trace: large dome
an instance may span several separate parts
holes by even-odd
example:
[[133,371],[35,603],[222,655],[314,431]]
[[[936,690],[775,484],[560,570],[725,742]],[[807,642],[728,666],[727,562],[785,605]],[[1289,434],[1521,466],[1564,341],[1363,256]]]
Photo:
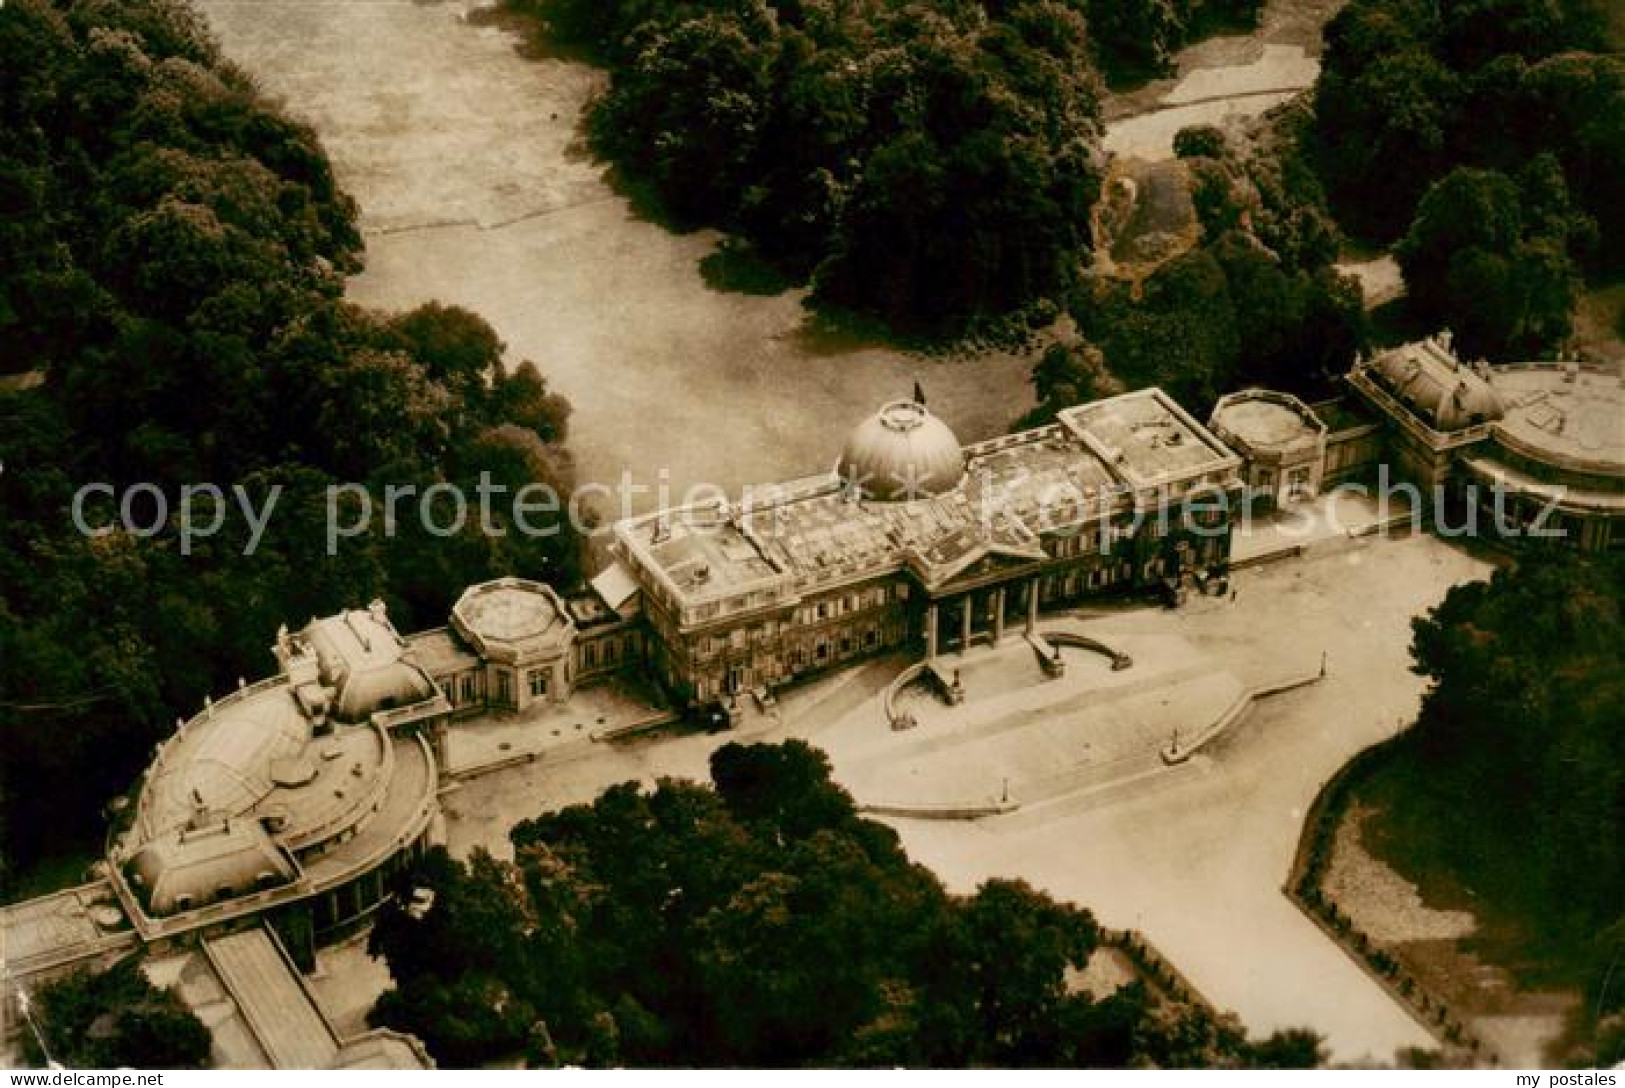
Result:
[[1389,390],[1428,425],[1440,431],[1455,431],[1477,424],[1501,420],[1506,409],[1490,381],[1488,368],[1465,365],[1444,345],[1432,339],[1395,349],[1376,361],[1373,366]]
[[940,495],[956,488],[964,475],[964,458],[960,443],[949,427],[916,401],[897,401],[888,404],[858,426],[847,440],[838,469],[841,480],[871,501],[904,501]]

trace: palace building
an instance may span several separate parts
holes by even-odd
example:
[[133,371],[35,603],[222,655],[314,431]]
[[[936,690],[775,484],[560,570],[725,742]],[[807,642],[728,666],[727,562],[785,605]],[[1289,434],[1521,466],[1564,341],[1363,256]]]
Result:
[[[1220,399],[1206,427],[1156,388],[1065,409],[1049,424],[964,446],[920,398],[889,403],[854,428],[827,472],[722,499],[634,516],[613,526],[612,562],[577,593],[512,576],[465,589],[442,628],[402,636],[380,602],[276,633],[277,674],[209,702],[159,747],[141,781],[113,806],[106,861],[95,882],[0,910],[0,934],[12,978],[33,979],[142,948],[161,954],[200,947],[219,988],[312,964],[316,949],[358,929],[395,893],[397,875],[444,833],[438,798],[452,734],[466,718],[545,713],[586,684],[630,668],[662,689],[674,709],[715,706],[729,714],[795,680],[885,651],[903,651],[925,664],[1011,634],[1034,635],[1040,611],[1106,593],[1152,591],[1175,603],[1190,591],[1223,592],[1243,499],[1287,505],[1388,466],[1408,482],[1460,498],[1471,484],[1501,486],[1520,524],[1548,516],[1570,544],[1589,549],[1625,546],[1625,387],[1619,374],[1573,363],[1489,367],[1456,359],[1446,334],[1356,362],[1344,398],[1310,405],[1288,394],[1249,389]],[[343,1041],[315,1010],[297,1045],[267,1037],[256,1043],[266,1062],[413,1065],[427,1060],[412,1040],[376,1033]],[[283,1005],[305,1001],[298,978],[280,985]]]
[[1561,541],[1590,552],[1625,546],[1625,375],[1617,369],[1575,362],[1499,364],[1465,363],[1454,354],[1448,333],[1359,361],[1347,378],[1352,391],[1385,423],[1384,460],[1405,477],[1483,506],[1484,524],[1493,525],[1491,501],[1498,488],[1505,496],[1503,513],[1514,530],[1561,534]]
[[1465,506],[1476,504],[1479,535],[1541,535],[1588,552],[1625,546],[1625,377],[1617,369],[1576,362],[1491,364],[1461,361],[1447,332],[1358,360],[1346,378],[1346,396],[1310,406],[1287,394],[1250,389],[1221,398],[1209,423],[1215,433],[1241,456],[1248,488],[1280,503],[1311,496],[1336,483],[1371,475],[1384,465],[1393,480],[1415,486],[1425,505],[1447,504],[1452,525],[1465,523]]
[[947,426],[918,401],[894,401],[856,427],[832,471],[800,481],[754,490],[739,499],[655,512],[616,524],[614,581],[635,588],[647,627],[650,665],[668,691],[689,702],[703,703],[782,685],[797,677],[886,649],[917,647],[926,657],[999,638],[1008,629],[1031,629],[1040,609],[1114,589],[1180,586],[1219,575],[1229,560],[1231,513],[1242,488],[1238,456],[1158,389],[1149,389],[1065,410],[1054,424],[962,447]]
[[919,398],[889,403],[854,428],[828,472],[719,500],[635,516],[614,525],[613,561],[586,589],[568,596],[541,582],[508,577],[464,590],[445,627],[402,637],[379,602],[276,634],[277,674],[210,703],[161,746],[110,837],[109,879],[131,927],[150,943],[269,910],[296,959],[362,922],[390,895],[391,875],[434,838],[447,733],[462,718],[567,701],[577,685],[631,666],[650,675],[678,707],[736,702],[883,650],[907,650],[927,660],[1034,628],[1041,610],[1105,592],[1154,589],[1171,597],[1222,584],[1244,494],[1288,504],[1386,464],[1410,482],[1458,495],[1469,482],[1506,488],[1514,517],[1528,524],[1545,508],[1580,548],[1619,546],[1625,502],[1625,390],[1618,375],[1572,363],[1491,367],[1460,362],[1446,334],[1357,362],[1344,400],[1309,405],[1288,394],[1253,389],[1221,398],[1205,427],[1157,388],[1064,409],[1054,423],[964,446]]

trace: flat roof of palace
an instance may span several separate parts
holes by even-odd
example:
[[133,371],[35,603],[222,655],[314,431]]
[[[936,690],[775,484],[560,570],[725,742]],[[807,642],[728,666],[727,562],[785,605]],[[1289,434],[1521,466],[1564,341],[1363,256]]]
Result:
[[1506,406],[1504,417],[1498,423],[1498,429],[1515,441],[1549,455],[1560,462],[1575,462],[1577,466],[1611,475],[1625,474],[1625,376],[1620,370],[1561,363],[1533,363],[1493,367],[1491,379]]
[[799,591],[879,572],[913,557],[928,568],[950,568],[981,548],[1036,556],[1039,533],[1079,524],[1124,501],[1131,492],[1177,482],[1190,484],[1213,474],[1227,481],[1240,459],[1161,390],[1151,388],[1064,410],[1057,423],[966,446],[966,476],[954,491],[909,501],[874,502],[854,497],[834,473],[748,489],[740,503],[695,505],[636,517],[616,524],[616,535],[637,566],[652,570],[688,603],[789,583]]
[[4,951],[5,965],[17,975],[56,962],[72,962],[124,937],[132,941],[135,937],[109,883],[103,879],[90,884],[61,890],[43,896],[0,907],[0,950]]
[[565,603],[552,588],[544,583],[512,577],[505,577],[466,588],[452,608],[452,627],[467,639],[477,653],[486,654],[498,647],[523,655],[554,652],[572,632],[573,621]]
[[1256,450],[1285,450],[1315,441],[1326,429],[1313,410],[1293,396],[1261,390],[1248,390],[1221,398],[1214,412],[1213,423],[1221,431]]

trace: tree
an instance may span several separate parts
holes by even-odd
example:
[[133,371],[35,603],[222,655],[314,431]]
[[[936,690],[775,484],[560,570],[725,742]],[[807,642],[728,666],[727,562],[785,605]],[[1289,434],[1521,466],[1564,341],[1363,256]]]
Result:
[[431,852],[410,880],[399,885],[399,898],[411,902],[421,889],[432,895],[431,904],[421,915],[404,910],[385,912],[369,938],[369,951],[388,960],[396,987],[385,993],[369,1017],[374,1024],[388,1024],[420,1036],[433,1053],[451,1063],[472,1064],[508,1053],[522,1044],[536,1019],[536,1010],[504,980],[507,973],[528,960],[524,935],[535,924],[517,868],[477,851],[466,869],[440,850]]
[[[1319,169],[1341,217],[1358,233],[1382,242],[1401,236],[1428,188],[1458,166],[1514,173],[1546,151],[1555,155],[1581,210],[1597,221],[1604,241],[1621,235],[1620,166],[1625,165],[1625,62],[1605,49],[1604,6],[1594,0],[1456,0],[1442,5],[1410,0],[1353,0],[1328,23],[1322,73],[1314,92]],[[1570,257],[1608,270],[1617,264],[1618,246],[1572,247]]]
[[1302,1029],[1285,1029],[1251,1045],[1251,1065],[1261,1069],[1315,1069],[1324,1065],[1329,1056],[1322,1039],[1312,1032]]
[[603,147],[647,174],[668,209],[687,221],[708,222],[731,215],[750,176],[756,148],[767,122],[769,70],[773,62],[773,46],[736,16],[708,14],[650,34],[631,66],[616,81],[592,121]]
[[[42,372],[42,386],[0,394],[0,492],[0,708],[0,851],[20,875],[45,856],[99,852],[99,811],[134,780],[156,743],[209,692],[274,668],[265,641],[277,625],[384,596],[402,626],[441,621],[460,586],[503,573],[542,573],[566,583],[578,573],[575,535],[569,529],[541,539],[465,532],[445,542],[411,526],[391,539],[380,522],[327,555],[323,491],[334,483],[477,484],[486,459],[510,487],[540,478],[567,492],[573,472],[563,443],[569,409],[530,364],[507,367],[497,335],[474,314],[434,304],[395,318],[342,302],[343,276],[359,264],[354,204],[340,192],[313,131],[278,114],[217,51],[199,17],[178,0],[15,0],[5,6],[0,44],[0,251],[0,359]],[[260,504],[280,486],[275,515],[251,557],[241,523],[180,557],[172,520],[148,540],[122,532],[86,539],[66,516],[80,483],[139,481],[175,495],[183,484],[243,485]]]
[[1345,218],[1359,231],[1382,239],[1400,232],[1430,179],[1438,176],[1447,166],[1450,135],[1457,121],[1461,89],[1458,76],[1425,52],[1413,49],[1381,57],[1351,78],[1329,73],[1316,87],[1318,128],[1323,135],[1329,187]]
[[1023,882],[993,880],[983,884],[956,916],[952,940],[954,959],[966,977],[959,988],[962,1000],[968,1000],[967,1013],[977,1021],[980,1050],[971,1060],[998,1065],[1045,1065],[1056,1047],[1061,1012],[1071,999],[1065,983],[1068,969],[1082,970],[1098,944],[1098,929],[1091,915],[1076,908],[1056,903]]
[[1224,159],[1227,153],[1227,144],[1222,130],[1212,125],[1194,125],[1180,129],[1175,136],[1173,146],[1176,156],[1182,159],[1201,157]]
[[1034,368],[1030,378],[1034,386],[1038,406],[1022,422],[1028,425],[1037,425],[1053,420],[1060,410],[1125,391],[1122,385],[1107,369],[1104,356],[1100,349],[1085,341],[1070,343],[1055,343],[1047,348]]
[[[45,984],[35,992],[36,1009],[31,1021],[40,1027],[50,1059],[70,1068],[205,1069],[211,1066],[212,1036],[174,990],[154,988],[142,973],[136,957],[130,957],[101,972],[80,971]],[[36,1067],[45,1064],[47,1056],[33,1032],[21,1034],[26,1059]]]
[[1472,888],[1471,906],[1486,929],[1505,934],[1521,962],[1597,995],[1580,1026],[1593,1045],[1607,1046],[1618,999],[1601,994],[1623,925],[1620,904],[1625,901],[1625,850],[1615,833],[1625,801],[1620,712],[1625,695],[1620,649],[1625,616],[1625,558],[1614,554],[1587,556],[1565,550],[1531,550],[1487,581],[1457,586],[1435,610],[1413,622],[1413,668],[1431,681],[1418,722],[1371,789],[1380,791],[1381,807],[1373,828],[1376,843],[1404,842],[1404,853],[1392,862],[1409,876],[1427,874],[1431,884]]
[[1568,254],[1567,242],[1572,226],[1566,211],[1567,200],[1561,188],[1529,203],[1536,217],[1531,225],[1524,222],[1524,200],[1513,180],[1498,172],[1459,167],[1431,188],[1420,205],[1410,230],[1396,249],[1414,311],[1438,323],[1451,322],[1464,351],[1496,358],[1534,357],[1554,349],[1570,331],[1570,317],[1578,292],[1578,274]]
[[1057,0],[916,6],[890,0],[848,5],[759,2],[613,5],[591,13],[566,0],[539,0],[530,6],[602,47],[612,67],[613,86],[593,110],[594,141],[657,206],[686,225],[711,225],[742,232],[751,249],[793,277],[812,279],[817,299],[928,333],[955,332],[980,318],[996,318],[1035,303],[1061,288],[1088,245],[1087,214],[1098,186],[1099,84],[1081,5]]
[[778,745],[730,743],[716,750],[710,761],[715,788],[735,818],[758,827],[757,834],[803,838],[820,829],[840,827],[852,820],[854,812],[852,797],[830,779],[832,770],[828,757],[802,740],[790,740]]
[[[387,959],[398,987],[375,1007],[371,1021],[415,1031],[444,1064],[487,1061],[524,1052],[539,1064],[666,1066],[844,1066],[1129,1065],[1151,1060],[1136,1038],[1149,1016],[1178,1017],[1209,1040],[1209,1053],[1232,1065],[1253,1060],[1240,1031],[1216,1028],[1204,1010],[1151,998],[1138,985],[1100,1003],[1069,985],[1069,972],[1086,964],[1100,938],[1092,916],[1017,881],[990,881],[970,897],[950,896],[930,873],[909,861],[892,830],[860,817],[821,753],[798,741],[780,745],[727,745],[712,756],[713,788],[664,779],[649,791],[630,783],[611,788],[592,803],[537,817],[514,828],[515,864],[477,854],[467,866],[433,851],[380,920],[372,946]],[[403,907],[411,887],[433,891],[432,907]]]

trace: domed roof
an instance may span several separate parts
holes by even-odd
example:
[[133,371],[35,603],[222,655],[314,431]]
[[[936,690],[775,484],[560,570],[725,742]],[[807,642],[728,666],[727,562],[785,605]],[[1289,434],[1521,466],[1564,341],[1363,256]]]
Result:
[[1491,383],[1476,373],[1463,378],[1441,405],[1436,416],[1439,429],[1449,431],[1483,422],[1501,420],[1505,414],[1503,402]]
[[247,811],[274,789],[270,768],[279,760],[297,756],[309,742],[312,730],[287,686],[278,686],[222,701],[194,719],[166,745],[161,758],[149,770],[139,812],[139,828],[149,839],[186,825],[198,810],[234,815]]
[[148,911],[159,917],[289,882],[295,877],[292,867],[259,826],[251,821],[227,821],[149,843],[131,857],[128,871],[133,883],[143,892]]
[[871,501],[904,501],[940,495],[955,489],[964,475],[964,458],[960,443],[949,427],[915,400],[890,402],[855,428],[846,442],[837,471],[843,481]]
[[414,704],[433,696],[435,687],[425,673],[408,659],[405,644],[387,620],[382,604],[377,602],[366,610],[351,610],[335,616],[313,620],[302,634],[319,659],[322,677],[336,691],[333,712],[342,721],[363,721],[379,710]]
[[1385,385],[1420,418],[1438,431],[1451,431],[1504,418],[1505,408],[1483,365],[1471,366],[1459,361],[1445,345],[1431,339],[1394,350],[1374,362],[1374,367]]

